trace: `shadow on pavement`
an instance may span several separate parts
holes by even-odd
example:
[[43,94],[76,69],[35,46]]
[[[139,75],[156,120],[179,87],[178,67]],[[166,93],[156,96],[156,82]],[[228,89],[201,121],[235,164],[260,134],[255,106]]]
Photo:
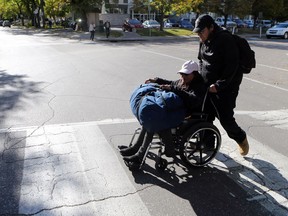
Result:
[[270,162],[259,159],[246,157],[244,159],[251,163],[252,168],[247,167],[240,164],[235,161],[227,155],[223,154],[226,158],[234,163],[233,168],[229,169],[229,175],[245,188],[246,190],[250,192],[250,200],[257,200],[257,199],[265,201],[269,203],[273,203],[276,207],[277,206],[283,210],[283,214],[287,215],[288,209],[282,206],[275,198],[271,196],[271,192],[273,194],[277,194],[278,200],[288,200],[287,188],[288,182],[286,178],[282,176],[278,169],[272,164]]
[[[9,129],[4,129],[0,134],[0,200],[0,215],[13,215],[17,214],[19,205],[21,184],[23,173],[24,156],[26,132],[17,132],[9,131]],[[28,99],[33,98],[37,94],[41,92],[38,86],[41,83],[38,83],[26,80],[26,75],[13,75],[9,74],[4,70],[0,70],[0,121],[0,127],[3,128],[3,123],[9,114],[9,111],[14,111],[20,109],[24,109]]]
[[12,75],[8,73],[4,70],[0,70],[0,86],[1,90],[0,95],[0,126],[1,126],[6,116],[6,112],[7,112],[14,109],[22,109],[26,106],[24,105],[28,102],[26,100],[35,96],[35,94],[39,94],[41,91],[39,87],[40,83],[38,83],[31,81],[26,80],[28,77],[24,75]]
[[[170,166],[163,172],[155,170],[155,168],[146,164],[143,168],[143,172],[139,171],[132,172],[136,184],[152,184],[162,188],[189,202],[196,215],[202,216],[215,216],[219,215],[223,216],[228,215],[240,216],[247,215],[260,216],[273,215],[256,201],[248,201],[251,195],[249,194],[231,178],[227,177],[227,173],[218,169],[209,167],[187,169],[179,160],[178,164]],[[163,198],[157,193],[153,194],[152,189],[149,198],[149,203],[153,199],[156,203]],[[149,212],[153,215],[157,215],[157,212]],[[172,208],[167,206],[163,206],[163,208]]]
[[19,207],[20,197],[21,184],[23,176],[24,163],[25,139],[26,133],[16,132],[18,133],[11,133],[7,134],[1,133],[0,135],[1,147],[0,170],[1,175],[0,176],[0,215],[17,215]]

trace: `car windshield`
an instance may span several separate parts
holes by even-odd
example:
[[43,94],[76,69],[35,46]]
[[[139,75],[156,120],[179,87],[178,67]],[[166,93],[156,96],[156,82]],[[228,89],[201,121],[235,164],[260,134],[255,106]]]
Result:
[[278,24],[275,26],[273,27],[278,28],[288,28],[288,22],[287,24],[283,23],[284,24]]
[[150,21],[150,24],[158,24],[158,22],[156,21]]
[[140,21],[136,20],[137,19],[135,19],[129,20],[129,23],[134,24],[140,24]]
[[176,23],[176,20],[170,19],[167,21],[171,23]]

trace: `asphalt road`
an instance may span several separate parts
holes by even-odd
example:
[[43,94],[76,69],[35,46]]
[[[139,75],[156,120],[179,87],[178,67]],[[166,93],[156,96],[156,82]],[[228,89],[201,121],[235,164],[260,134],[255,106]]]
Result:
[[0,170],[0,214],[55,215],[222,215],[288,215],[287,167],[288,145],[288,103],[286,94],[288,90],[288,41],[248,38],[257,55],[257,68],[244,77],[237,105],[236,114],[237,121],[247,132],[251,147],[251,153],[243,159],[237,152],[237,145],[229,139],[219,124],[215,122],[221,131],[223,142],[219,153],[214,161],[207,167],[199,169],[188,169],[180,162],[176,164],[169,164],[168,169],[162,173],[155,170],[153,157],[148,159],[142,172],[131,173],[126,167],[117,151],[117,145],[128,144],[134,131],[139,125],[129,109],[129,98],[132,90],[149,78],[157,76],[176,80],[178,70],[184,61],[197,58],[198,42],[196,38],[184,39],[115,42],[101,41],[92,42],[84,37],[80,40],[54,36],[50,33],[42,32],[29,33],[15,29],[0,28],[0,95],[1,107],[0,125],[1,151]]

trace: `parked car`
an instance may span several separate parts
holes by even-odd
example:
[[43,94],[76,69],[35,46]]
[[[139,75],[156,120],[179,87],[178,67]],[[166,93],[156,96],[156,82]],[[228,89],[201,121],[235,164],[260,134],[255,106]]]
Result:
[[[215,19],[215,21],[220,27],[224,27],[225,19],[226,18],[219,17]],[[230,28],[237,27],[237,24],[229,19],[227,19],[226,24],[226,28]]]
[[254,21],[252,20],[244,20],[244,23],[246,23],[248,28],[253,28],[254,26]]
[[132,32],[133,28],[143,28],[143,25],[139,20],[135,19],[127,19],[129,20],[125,20],[122,26],[122,30],[125,32],[126,31]]
[[2,24],[3,27],[11,27],[11,22],[8,20],[4,20]]
[[0,26],[4,26],[3,25],[4,20],[0,20]]
[[237,25],[237,28],[246,28],[248,26],[245,22],[240,19],[233,19],[233,23],[234,21]]
[[177,23],[179,23],[179,27],[181,28],[192,29],[193,27],[190,21],[185,19],[181,20]]
[[166,20],[164,22],[164,28],[172,28],[173,26],[174,25]]
[[272,21],[270,20],[261,20],[260,24],[259,22],[260,26],[261,26],[265,28],[269,28],[272,27]]
[[160,23],[155,20],[147,20],[143,22],[144,29],[145,28],[160,28]]
[[272,37],[280,37],[286,39],[288,39],[288,23],[286,22],[284,23],[279,23],[271,28],[269,28],[266,32],[266,36],[269,40]]
[[166,22],[168,26],[177,27],[179,27],[179,22],[178,24],[177,20],[173,19],[169,19],[165,20],[164,24]]

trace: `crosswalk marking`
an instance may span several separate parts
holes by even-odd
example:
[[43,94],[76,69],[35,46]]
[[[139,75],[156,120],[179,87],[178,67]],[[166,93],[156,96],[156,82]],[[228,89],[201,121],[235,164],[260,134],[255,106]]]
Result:
[[21,185],[21,194],[19,208],[19,213],[23,214],[54,213],[62,213],[65,215],[150,215],[146,207],[141,200],[135,188],[129,180],[114,151],[107,141],[97,125],[77,125],[45,126],[33,131],[27,129],[27,134],[33,134],[26,138],[26,143],[24,163],[23,178]]
[[282,109],[278,110],[260,111],[236,111],[236,114],[243,115],[248,115],[252,117],[253,118],[263,121],[267,124],[275,127],[278,128],[287,130],[288,128],[288,120],[287,122],[288,116],[288,109]]
[[[136,190],[128,178],[114,151],[98,126],[107,125],[137,123],[135,118],[130,119],[111,119],[89,122],[84,122],[28,127],[9,128],[0,130],[0,133],[10,133],[25,132],[25,151],[24,166],[19,213],[28,214],[50,212],[64,212],[70,215],[76,215],[83,212],[89,214],[94,213],[98,215],[149,215],[149,212],[139,196]],[[248,156],[243,158],[239,155],[236,143],[230,139],[216,120],[215,125],[220,129],[223,142],[219,153],[210,165],[225,171],[236,170],[239,174],[238,181],[253,192],[247,201],[256,200],[280,215],[288,214],[283,210],[288,208],[287,195],[287,187],[288,171],[286,163],[288,158],[248,136],[251,148]],[[238,115],[249,115],[274,126],[276,122],[280,120],[280,129],[287,129],[286,124],[281,121],[287,117],[287,110],[275,110],[273,111],[236,111]],[[18,148],[16,143],[12,150]],[[121,212],[114,210],[121,208]]]
[[287,191],[288,192],[287,186],[288,172],[287,164],[288,158],[285,156],[264,145],[251,137],[248,137],[250,148],[249,154],[245,157],[241,157],[238,152],[237,145],[234,141],[229,138],[223,128],[221,127],[219,122],[215,122],[216,126],[220,129],[222,137],[222,143],[220,153],[216,156],[216,160],[212,160],[211,164],[225,171],[230,172],[230,170],[234,170],[238,172],[240,177],[236,178],[242,181],[237,183],[242,184],[244,188],[248,188],[251,193],[251,197],[247,200],[250,201],[257,200],[270,211],[277,212],[277,215],[287,215],[288,211],[283,209],[288,209]]

